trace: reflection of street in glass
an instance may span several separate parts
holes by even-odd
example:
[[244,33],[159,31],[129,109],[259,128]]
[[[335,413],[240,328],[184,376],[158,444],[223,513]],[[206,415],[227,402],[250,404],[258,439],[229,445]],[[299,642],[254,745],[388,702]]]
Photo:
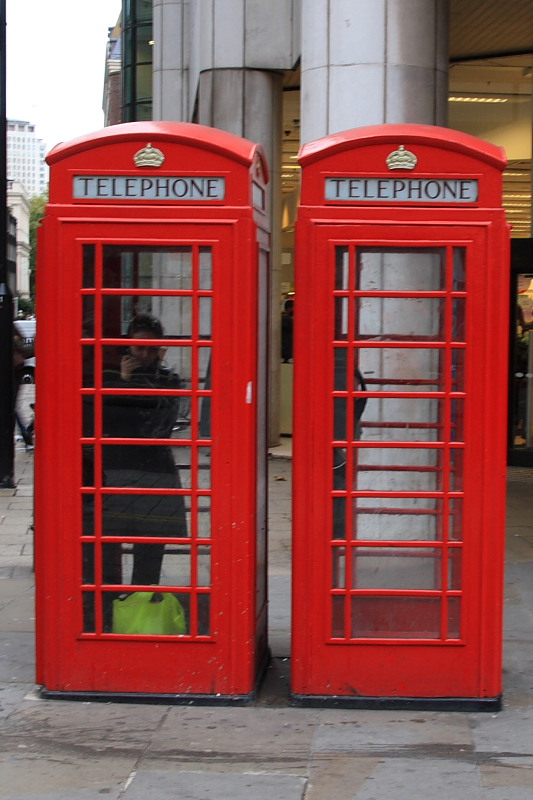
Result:
[[[35,384],[21,384],[18,390],[16,406],[16,411],[24,427],[33,426],[34,412],[33,406],[35,403]],[[18,450],[27,449],[27,446],[17,428],[15,438],[15,448]]]

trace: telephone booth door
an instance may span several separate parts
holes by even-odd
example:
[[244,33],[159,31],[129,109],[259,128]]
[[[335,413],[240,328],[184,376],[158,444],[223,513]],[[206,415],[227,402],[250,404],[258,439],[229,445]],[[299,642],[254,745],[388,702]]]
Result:
[[[39,680],[46,696],[172,698],[172,702],[240,702],[252,697],[266,659],[265,498],[260,495],[266,463],[265,430],[257,415],[263,412],[265,381],[264,347],[258,330],[266,315],[268,237],[254,221],[251,209],[214,214],[189,207],[155,210],[154,219],[129,207],[118,221],[108,209],[101,219],[93,208],[90,223],[78,217],[91,212],[74,207],[66,220],[52,208],[44,223],[42,273],[52,286],[41,285],[42,333],[37,404],[39,435],[36,480],[36,546]],[[132,126],[124,125],[126,143]]]
[[[494,393],[492,383],[505,375],[506,271],[492,268],[490,226],[449,219],[443,210],[426,216],[404,208],[317,209],[303,207],[299,223],[295,365],[294,552],[292,693],[294,703],[374,706],[430,703],[434,707],[469,703],[475,708],[499,703],[503,548],[505,392]],[[505,238],[492,240],[499,257],[505,258]]]

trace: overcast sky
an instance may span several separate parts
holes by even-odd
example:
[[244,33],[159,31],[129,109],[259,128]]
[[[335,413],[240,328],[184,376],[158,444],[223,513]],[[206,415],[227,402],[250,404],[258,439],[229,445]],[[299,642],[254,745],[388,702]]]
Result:
[[6,0],[7,78],[7,115],[9,119],[21,119],[35,124],[37,136],[45,141],[48,151],[55,144],[101,128],[103,124],[102,101],[106,46],[108,29],[116,24],[121,8],[121,0],[46,0]]

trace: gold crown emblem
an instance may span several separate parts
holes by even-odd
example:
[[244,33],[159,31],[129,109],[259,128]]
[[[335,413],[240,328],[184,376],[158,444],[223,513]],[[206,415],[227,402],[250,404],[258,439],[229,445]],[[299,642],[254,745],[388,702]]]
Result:
[[165,157],[163,153],[158,149],[152,146],[149,142],[145,147],[137,152],[134,156],[134,162],[137,167],[159,167],[163,164]]
[[405,149],[404,145],[400,145],[398,149],[390,153],[386,159],[386,162],[389,169],[404,169],[411,170],[417,165],[417,157],[411,152]]

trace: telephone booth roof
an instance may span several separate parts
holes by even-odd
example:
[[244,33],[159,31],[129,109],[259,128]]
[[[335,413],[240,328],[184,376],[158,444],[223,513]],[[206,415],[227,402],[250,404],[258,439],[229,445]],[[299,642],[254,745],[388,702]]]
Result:
[[[471,177],[479,187],[475,201],[469,204],[474,207],[501,207],[501,191],[502,173],[507,164],[504,149],[465,133],[437,126],[410,124],[386,124],[342,131],[303,145],[299,154],[299,161],[303,169],[301,205],[330,205],[332,201],[324,197],[324,175],[379,179],[386,177],[390,180],[398,179],[398,184],[409,177],[426,180]],[[411,163],[398,162],[392,165],[390,159],[399,155],[412,157]]]
[[[263,188],[270,178],[263,146],[228,132],[206,126],[191,123],[160,121],[148,121],[114,125],[55,146],[48,154],[46,159],[55,178],[51,183],[50,203],[72,203],[72,177],[75,170],[78,174],[119,175],[134,174],[138,176],[148,175],[145,165],[133,161],[144,149],[151,148],[161,159],[161,165],[152,163],[151,175],[165,177],[189,173],[193,176],[209,174],[231,176],[223,203],[228,206],[250,205],[252,181]],[[117,199],[103,198],[104,202],[116,204]],[[125,204],[140,201],[126,198]]]
[[151,137],[161,142],[170,142],[188,145],[224,156],[248,166],[253,163],[254,155],[259,153],[264,171],[264,183],[268,182],[268,170],[263,147],[239,136],[219,129],[193,123],[158,121],[145,121],[119,124],[107,127],[98,131],[81,136],[67,142],[60,143],[53,147],[46,157],[47,163],[51,166],[64,159],[95,148],[130,141],[143,141]]
[[396,144],[400,138],[404,143],[425,145],[469,156],[484,161],[492,166],[503,169],[508,165],[504,149],[491,143],[479,139],[469,134],[443,127],[427,125],[405,124],[385,124],[351,129],[332,134],[302,146],[299,155],[299,163],[303,166],[332,155],[354,148],[367,147],[378,144]]

